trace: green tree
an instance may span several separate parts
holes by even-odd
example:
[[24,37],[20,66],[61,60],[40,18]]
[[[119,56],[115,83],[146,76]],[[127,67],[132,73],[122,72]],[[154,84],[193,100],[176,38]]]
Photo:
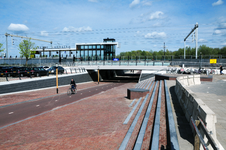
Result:
[[20,55],[26,58],[26,65],[27,67],[27,63],[30,58],[31,58],[31,54],[33,54],[36,52],[30,50],[33,49],[37,49],[34,45],[36,44],[30,41],[31,39],[28,40],[23,40],[19,45]]
[[0,45],[0,52],[5,51],[3,50],[6,50],[1,48],[3,45],[1,42]]
[[226,46],[225,46],[219,50],[219,55],[225,55],[226,57]]

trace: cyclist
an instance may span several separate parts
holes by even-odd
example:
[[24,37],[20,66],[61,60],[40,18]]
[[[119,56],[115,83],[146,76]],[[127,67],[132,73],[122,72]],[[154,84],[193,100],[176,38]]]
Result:
[[71,87],[71,91],[72,89],[74,93],[75,92],[76,86],[76,84],[74,80],[72,78],[71,80],[71,84],[70,82]]

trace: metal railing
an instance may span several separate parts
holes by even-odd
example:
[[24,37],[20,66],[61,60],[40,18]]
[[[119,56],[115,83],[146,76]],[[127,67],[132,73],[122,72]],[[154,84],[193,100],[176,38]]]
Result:
[[[226,56],[220,55],[205,55],[199,56],[197,60],[194,57],[196,56],[186,56],[186,59],[183,58],[183,56],[173,56],[169,55],[161,56],[157,55],[159,56],[120,56],[116,59],[114,59],[119,61],[113,61],[113,57],[94,56],[86,58],[64,57],[58,58],[60,57],[49,57],[33,58],[28,60],[28,65],[38,66],[49,65],[54,65],[58,63],[68,66],[81,65],[119,65],[138,66],[140,65],[145,66],[149,66],[168,65],[172,64],[173,65],[180,65],[185,63],[188,66],[198,66],[202,65],[203,67],[208,66],[217,66],[220,64],[225,66],[226,64]],[[26,62],[26,58],[21,58],[17,57],[19,58],[0,58],[0,65],[13,65],[24,66]],[[209,63],[210,59],[217,59],[217,64],[211,64]]]
[[122,61],[124,60],[118,61],[111,61],[113,60],[104,61],[100,60],[102,61],[86,61],[74,62],[74,65],[78,66],[82,66],[86,65],[91,66],[99,65],[108,66],[166,66],[170,65],[170,62],[158,61],[140,61],[128,60]]
[[[11,81],[20,80],[36,78],[38,77],[41,78],[41,76],[51,76],[55,76],[55,74],[51,74],[51,75],[48,73],[45,75],[41,75],[40,71],[36,71],[36,73],[32,73],[31,71],[27,71],[30,73],[28,73],[24,71],[16,71],[18,72],[14,73],[14,76],[12,76],[12,72],[2,73],[1,74],[0,78],[2,82],[7,81]],[[66,74],[73,74],[86,72],[86,69],[82,67],[72,67],[68,68],[64,68],[64,73],[59,73],[59,75]],[[27,73],[27,75],[24,75],[22,74]],[[38,76],[37,74],[38,72]]]
[[200,141],[202,145],[204,149],[204,150],[208,150],[209,149],[206,143],[205,142],[203,137],[201,133],[200,132],[201,129],[203,131],[205,136],[207,137],[208,141],[214,150],[219,150],[218,146],[217,145],[210,134],[210,133],[206,128],[202,120],[198,117],[198,120],[194,120],[192,116],[191,117],[191,122],[195,130],[195,139],[194,148],[195,150],[199,150],[200,146]]

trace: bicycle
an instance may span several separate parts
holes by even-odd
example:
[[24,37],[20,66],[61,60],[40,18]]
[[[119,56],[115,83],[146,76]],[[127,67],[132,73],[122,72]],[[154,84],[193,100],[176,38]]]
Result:
[[78,93],[77,92],[77,89],[75,87],[74,90],[71,86],[67,91],[68,96],[69,95]]

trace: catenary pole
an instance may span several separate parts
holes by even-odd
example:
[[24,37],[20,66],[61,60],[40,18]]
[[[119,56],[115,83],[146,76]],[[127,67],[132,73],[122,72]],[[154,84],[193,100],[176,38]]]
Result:
[[186,41],[184,41],[184,60],[186,57]]
[[197,60],[198,47],[198,23],[196,23],[197,28],[196,29],[195,36],[196,34],[196,58]]
[[8,56],[8,35],[6,35],[6,58],[10,58]]
[[[197,58],[198,43],[198,23],[196,23],[194,27],[186,37],[184,40],[184,43],[188,37],[195,31],[196,37],[196,60]],[[185,52],[185,47],[184,50],[184,57],[186,57]]]

